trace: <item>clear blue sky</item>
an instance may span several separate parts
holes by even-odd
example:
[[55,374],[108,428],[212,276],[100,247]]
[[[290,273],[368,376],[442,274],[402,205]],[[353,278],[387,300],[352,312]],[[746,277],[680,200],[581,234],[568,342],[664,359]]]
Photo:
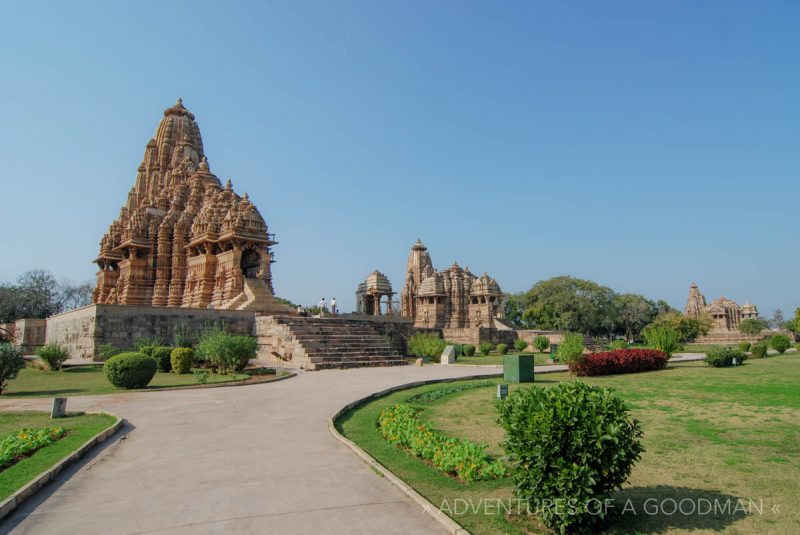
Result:
[[0,24],[0,196],[0,280],[12,280],[29,268],[42,267],[76,281],[92,278],[99,238],[118,213],[162,112],[180,96],[197,117],[213,172],[250,194],[279,240],[275,277],[278,294],[309,305],[335,295],[346,310],[353,306],[355,285],[376,267],[386,272],[399,292],[408,249],[419,236],[429,246],[436,267],[445,268],[455,260],[477,273],[488,270],[506,291],[521,291],[542,278],[563,274],[592,279],[622,292],[637,292],[682,307],[692,280],[712,299],[720,295],[755,302],[765,315],[780,306],[787,316],[800,304],[798,237],[800,180],[800,4],[793,2],[463,2],[80,2],[4,2]]

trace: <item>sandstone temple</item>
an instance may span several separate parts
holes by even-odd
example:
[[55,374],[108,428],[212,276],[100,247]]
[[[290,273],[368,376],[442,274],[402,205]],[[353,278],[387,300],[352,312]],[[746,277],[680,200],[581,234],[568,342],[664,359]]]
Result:
[[719,343],[732,342],[749,339],[738,330],[741,322],[747,319],[757,319],[759,314],[756,306],[747,302],[742,306],[733,301],[724,297],[720,297],[708,305],[705,296],[701,293],[696,283],[691,283],[684,314],[689,317],[696,318],[707,316],[712,322],[708,334],[697,340],[701,343]]
[[506,327],[502,321],[504,314],[503,294],[497,282],[486,273],[479,277],[471,273],[468,268],[462,268],[456,263],[442,271],[436,271],[426,247],[418,240],[412,247],[406,266],[406,280],[401,295],[401,315],[412,319],[416,327],[440,329],[489,328]]
[[195,116],[179,100],[175,105],[165,110],[154,137],[147,142],[142,162],[137,171],[135,182],[119,215],[102,238],[96,262],[99,268],[93,299],[95,303],[281,312],[288,310],[274,299],[271,272],[272,255],[270,247],[276,244],[264,219],[246,193],[241,196],[234,191],[230,179],[224,185],[211,171]]

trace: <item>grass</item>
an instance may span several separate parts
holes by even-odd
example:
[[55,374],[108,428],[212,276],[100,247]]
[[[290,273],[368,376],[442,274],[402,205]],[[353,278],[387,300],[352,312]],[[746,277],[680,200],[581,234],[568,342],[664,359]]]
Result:
[[[462,356],[457,359],[456,364],[465,365],[503,365],[503,355],[500,355],[493,352],[486,356],[480,354],[476,352],[476,355],[470,357],[466,356]],[[549,362],[550,354],[536,353],[534,355],[534,365],[539,366],[552,364],[554,363]],[[511,354],[518,354],[516,353],[508,353]],[[527,355],[531,353],[524,353]]]
[[[726,533],[730,534],[800,533],[800,357],[787,355],[773,358],[752,360],[736,368],[713,369],[700,362],[676,363],[663,371],[585,379],[588,383],[613,387],[627,400],[634,416],[642,422],[646,452],[635,468],[627,486],[615,496],[618,504],[630,499],[638,514],[624,514],[607,533]],[[438,389],[444,385],[430,385],[392,394],[346,414],[337,424],[341,431],[440,508],[458,500],[512,499],[513,485],[510,480],[462,484],[385,442],[374,429],[381,408],[405,400],[419,392]],[[412,404],[422,410],[422,418],[445,434],[488,444],[490,453],[501,456],[503,432],[496,423],[493,386],[454,393],[431,402]],[[451,516],[474,534],[549,533],[533,518],[508,517],[494,510],[479,509]],[[762,514],[714,514],[646,514],[643,506],[669,499],[679,502],[687,498],[698,504],[697,499],[712,500],[742,499],[747,506],[762,504]],[[571,379],[566,373],[550,374],[534,385],[510,385],[510,389],[542,386]],[[779,512],[772,512],[775,505],[781,506]]]
[[40,412],[2,412],[0,416],[0,440],[22,428],[63,427],[67,432],[65,437],[35,452],[30,456],[0,471],[0,500],[4,499],[81,446],[93,436],[110,427],[116,421],[115,417],[105,414],[70,413],[64,418],[50,419],[49,414]]
[[[89,366],[66,368],[61,371],[47,371],[31,368],[22,369],[17,378],[8,382],[7,387],[2,393],[2,397],[39,397],[72,396],[106,394],[133,391],[137,390],[120,390],[110,384],[104,374],[101,367]],[[192,385],[197,385],[194,374],[178,374],[158,372],[145,390]],[[218,383],[246,379],[249,375],[221,375],[209,374],[208,383]]]

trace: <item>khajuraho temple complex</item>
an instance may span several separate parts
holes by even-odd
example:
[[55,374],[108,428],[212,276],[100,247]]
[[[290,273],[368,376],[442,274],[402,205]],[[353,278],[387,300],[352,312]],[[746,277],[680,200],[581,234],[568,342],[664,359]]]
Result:
[[212,172],[204,152],[200,131],[194,116],[179,99],[175,105],[165,110],[154,137],[148,141],[134,184],[118,217],[101,240],[99,254],[95,261],[99,267],[93,299],[95,303],[286,312],[286,307],[274,301],[271,274],[271,247],[275,242],[263,218],[246,193],[242,197],[234,191],[230,179],[224,186]]
[[706,315],[711,321],[711,327],[708,334],[698,339],[698,343],[723,343],[749,340],[747,336],[743,335],[739,330],[740,323],[747,319],[757,319],[759,314],[756,306],[747,302],[742,306],[733,301],[724,297],[720,297],[708,305],[705,296],[701,293],[696,283],[691,283],[684,314],[689,317],[698,318]]
[[468,268],[462,268],[456,263],[442,271],[435,270],[427,249],[419,239],[413,246],[409,254],[406,269],[406,279],[401,295],[401,315],[413,319],[414,327],[441,329],[497,329],[505,330],[509,327],[503,322],[504,312],[503,294],[497,282],[486,273],[479,277],[471,273]]

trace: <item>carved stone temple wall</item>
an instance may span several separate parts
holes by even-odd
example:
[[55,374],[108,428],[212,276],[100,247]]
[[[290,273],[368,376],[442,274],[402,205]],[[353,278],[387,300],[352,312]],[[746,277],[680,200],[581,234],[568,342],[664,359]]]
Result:
[[685,316],[696,318],[706,315],[711,321],[711,327],[707,335],[698,338],[697,343],[732,343],[740,341],[752,341],[750,337],[743,335],[739,330],[742,321],[749,319],[757,319],[759,315],[756,305],[746,302],[744,306],[724,297],[720,297],[708,305],[705,296],[701,293],[696,283],[692,282],[684,311]]

